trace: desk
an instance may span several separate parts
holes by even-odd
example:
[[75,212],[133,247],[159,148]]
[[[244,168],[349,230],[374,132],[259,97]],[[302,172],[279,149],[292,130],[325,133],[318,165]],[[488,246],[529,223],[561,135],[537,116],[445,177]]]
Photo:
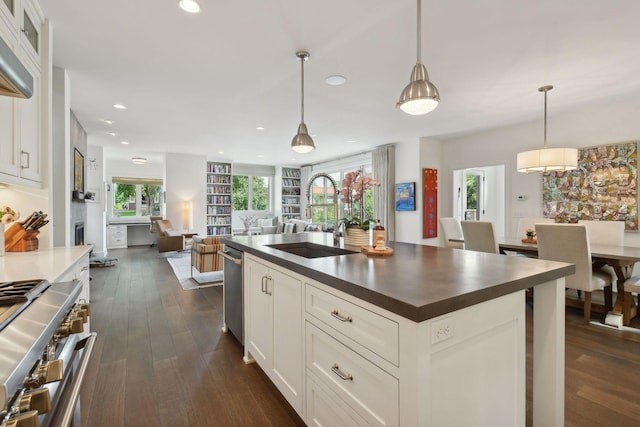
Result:
[[[594,263],[594,267],[599,268],[605,265],[609,265],[614,269],[617,279],[617,294],[615,303],[612,312],[621,315],[623,312],[624,282],[628,276],[627,272],[636,262],[640,262],[640,248],[636,247],[601,245],[590,245],[591,256]],[[508,250],[529,254],[538,254],[538,248],[536,244],[524,243],[517,238],[502,237],[498,239],[498,243],[501,253]],[[636,316],[637,308],[633,300],[631,302],[631,317]],[[624,324],[628,324],[629,319],[623,319]]]
[[123,248],[127,248],[128,246],[143,245],[149,245],[155,242],[155,234],[150,232],[150,222],[139,221],[131,222],[117,221],[119,222],[110,222],[108,226],[108,249]]

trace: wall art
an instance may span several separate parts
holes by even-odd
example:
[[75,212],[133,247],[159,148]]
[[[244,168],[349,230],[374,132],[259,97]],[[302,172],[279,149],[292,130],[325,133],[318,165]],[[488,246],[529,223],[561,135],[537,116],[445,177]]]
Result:
[[554,218],[558,222],[578,222],[582,220],[624,221],[626,231],[638,231],[638,184],[637,167],[638,163],[637,142],[622,143],[579,149],[578,169],[565,172],[548,172],[543,174],[543,213],[545,217]]
[[395,193],[395,211],[416,211],[415,196],[415,182],[411,182],[409,183],[397,183]]
[[423,238],[434,238],[438,236],[437,200],[438,185],[437,182],[437,169],[423,168]]

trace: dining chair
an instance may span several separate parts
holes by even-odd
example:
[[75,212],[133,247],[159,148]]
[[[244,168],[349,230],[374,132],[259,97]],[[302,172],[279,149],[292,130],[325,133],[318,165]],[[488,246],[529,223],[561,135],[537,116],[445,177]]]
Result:
[[640,275],[629,277],[624,283],[623,310],[623,325],[627,326],[630,322],[631,310],[631,304],[633,300],[633,293],[640,294]]
[[[584,292],[584,298],[582,306],[584,312],[584,323],[588,324],[590,320],[592,291],[603,289],[605,296],[605,312],[611,308],[612,296],[612,283],[611,276],[605,273],[592,271],[592,263],[587,230],[584,225],[556,224],[535,224],[538,243],[538,254],[540,259],[570,263],[575,264],[576,270],[575,274],[565,277],[565,287],[571,289]],[[571,300],[567,299],[568,305],[573,305]]]
[[[589,241],[591,245],[599,245],[624,246],[624,237],[625,225],[623,221],[606,221],[582,220],[578,223],[586,226],[589,237]],[[617,276],[613,268],[605,265],[606,266],[595,266],[596,270],[610,274],[613,282],[617,282]],[[631,274],[632,267],[625,270],[625,277],[629,277]]]
[[492,222],[488,221],[462,221],[460,222],[463,234],[465,251],[466,250],[476,251],[499,254],[499,249]]
[[464,242],[453,242],[449,239],[458,239],[463,240],[463,235],[461,227],[459,220],[453,217],[441,217],[440,221],[443,231],[445,242],[446,247],[464,249]]

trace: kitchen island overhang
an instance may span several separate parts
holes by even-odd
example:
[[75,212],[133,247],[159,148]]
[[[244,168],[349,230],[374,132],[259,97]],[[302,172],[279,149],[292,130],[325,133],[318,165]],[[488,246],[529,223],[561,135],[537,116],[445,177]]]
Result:
[[[333,237],[327,233],[288,234],[244,236],[222,239],[223,243],[238,250],[249,253],[315,280],[413,321],[419,322],[502,296],[537,286],[575,273],[575,266],[571,264],[520,257],[512,257],[478,252],[396,242],[389,242],[388,246],[394,249],[394,255],[390,257],[370,257],[361,253],[309,259],[272,248],[266,245],[300,242],[309,242],[332,247]],[[359,249],[342,246],[354,250]]]

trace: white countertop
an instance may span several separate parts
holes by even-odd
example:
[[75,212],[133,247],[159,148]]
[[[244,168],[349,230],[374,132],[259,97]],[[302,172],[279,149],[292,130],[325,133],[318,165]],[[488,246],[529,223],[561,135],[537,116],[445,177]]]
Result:
[[57,247],[53,248],[42,248],[34,251],[24,252],[6,252],[4,256],[0,256],[0,282],[24,280],[43,279],[53,282],[64,273],[77,261],[91,250],[93,246],[87,245],[85,246]]

